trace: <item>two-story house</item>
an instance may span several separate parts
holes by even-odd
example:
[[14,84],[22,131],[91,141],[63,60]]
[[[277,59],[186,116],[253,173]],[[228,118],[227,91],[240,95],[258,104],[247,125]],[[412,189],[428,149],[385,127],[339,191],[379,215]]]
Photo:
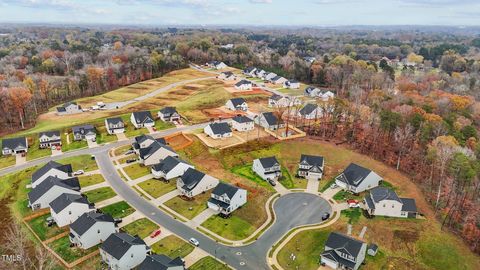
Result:
[[231,124],[233,129],[239,131],[239,132],[243,132],[250,131],[254,129],[254,124],[253,120],[246,116],[236,116],[232,118],[232,120]]
[[252,82],[244,79],[238,82],[234,85],[234,88],[241,91],[250,90],[251,90],[253,86]]
[[49,161],[49,162],[34,172],[31,179],[32,181],[31,187],[34,188],[41,183],[47,178],[51,176],[63,180],[67,179],[72,177],[72,166],[69,164],[61,164],[54,161]]
[[200,194],[209,190],[213,188],[219,184],[219,180],[209,175],[207,175],[197,170],[192,168],[188,168],[186,172],[179,178],[177,180],[177,188],[181,195],[185,196],[190,198]]
[[302,104],[302,102],[299,98],[293,97],[283,96],[275,94],[271,96],[270,95],[268,102],[268,107],[275,108],[281,108],[293,106],[298,106]]
[[168,181],[174,178],[180,177],[190,168],[194,168],[194,166],[179,158],[178,157],[168,156],[159,163],[152,166],[151,171],[155,179],[164,179]]
[[152,254],[147,256],[145,260],[139,265],[138,270],[185,270],[185,263],[183,259],[179,257],[177,257],[174,259],[162,254]]
[[171,148],[170,147],[160,143],[156,141],[149,146],[145,148],[141,148],[139,151],[139,163],[144,165],[146,166],[150,166],[158,163],[163,160],[167,157],[169,156],[178,157],[178,154]]
[[62,145],[60,133],[60,131],[47,131],[45,132],[40,132],[38,137],[39,139],[39,148],[45,149],[46,148],[50,148],[53,146],[58,146]]
[[226,106],[229,110],[236,111],[247,111],[248,109],[248,105],[245,99],[243,98],[234,98],[232,99],[231,99],[226,102]]
[[265,112],[258,115],[258,116],[254,118],[254,122],[260,126],[266,129],[272,130],[276,130],[285,127],[285,124],[281,118],[280,119],[272,112]]
[[86,197],[76,194],[64,193],[49,203],[51,216],[57,225],[60,227],[66,226],[72,223],[82,215],[88,212],[95,211],[93,204],[89,203]]
[[324,169],[324,158],[321,156],[308,155],[302,154],[299,162],[299,166],[298,171],[297,173],[299,177],[303,177],[303,178],[319,180],[322,178]]
[[247,190],[239,188],[232,185],[221,182],[212,190],[211,197],[208,201],[207,204],[209,208],[214,210],[223,215],[228,215],[245,204],[246,204],[247,200]]
[[150,135],[147,135],[144,134],[137,136],[134,138],[134,143],[133,141],[132,146],[136,153],[139,154],[139,150],[145,148],[149,147],[152,143],[157,142],[158,142],[164,145],[167,145],[167,143],[165,139],[163,138],[154,138]]
[[231,129],[227,122],[220,122],[218,123],[212,123],[208,125],[204,128],[204,133],[214,139],[222,139],[230,137],[232,137],[233,134]]
[[26,138],[27,137],[17,137],[15,138],[6,138],[2,140],[2,155],[6,156],[7,155],[11,155],[28,152],[28,142]]
[[312,120],[322,116],[322,109],[316,104],[307,103],[304,107],[300,109],[298,113],[300,117],[304,118],[302,119]]
[[180,114],[177,111],[175,107],[165,107],[161,109],[160,109],[157,114],[160,119],[165,122],[179,122],[181,118]]
[[282,85],[289,80],[287,80],[287,79],[281,76],[275,76],[274,78],[270,79],[270,82],[277,85]]
[[300,82],[296,80],[287,80],[287,81],[283,83],[283,87],[289,89],[299,89],[300,87]]
[[50,203],[58,197],[64,193],[80,195],[80,187],[79,183],[78,178],[71,178],[63,180],[52,176],[49,176],[41,183],[31,190],[28,194],[29,203],[28,206],[33,210],[48,208]]
[[96,141],[96,130],[94,126],[89,124],[85,125],[81,125],[72,127],[73,139],[76,141],[87,140],[92,141]]
[[101,213],[93,212],[87,212],[82,215],[76,220],[70,224],[70,231],[69,238],[71,243],[76,246],[83,249],[88,249],[103,242],[112,234],[118,232],[114,219],[110,215]]
[[154,119],[150,111],[141,111],[137,112],[133,112],[131,115],[130,120],[136,129],[140,128],[154,127],[155,123]]
[[234,73],[230,71],[225,71],[227,72],[221,72],[219,76],[218,77],[219,79],[227,81],[236,80],[236,77]]
[[228,67],[224,62],[216,61],[211,61],[207,63],[207,66],[214,69],[218,70],[223,69]]
[[125,123],[124,123],[122,118],[118,117],[112,117],[114,118],[109,118],[105,119],[105,124],[108,134],[115,134],[124,133],[125,131]]
[[351,270],[355,270],[359,269],[365,258],[367,248],[367,244],[363,242],[343,234],[336,232],[331,232],[326,242],[324,251],[321,255],[321,263],[330,268],[335,269]]
[[416,218],[417,214],[417,209],[416,204],[414,199],[408,198],[399,198],[395,191],[384,187],[376,187],[371,189],[369,194],[365,198],[364,200],[367,212],[373,216],[382,216],[397,217],[412,218]]
[[277,74],[272,72],[267,72],[266,74],[265,72],[263,79],[266,81],[270,81],[274,78],[277,77]]
[[256,75],[257,68],[253,67],[248,67],[241,72],[246,76],[251,77],[255,77]]
[[263,179],[266,180],[277,180],[282,174],[281,170],[281,166],[276,157],[272,156],[273,157],[268,157],[256,159],[253,162],[252,170]]
[[56,108],[57,112],[57,115],[63,115],[70,114],[74,114],[83,112],[82,107],[75,102],[68,102],[64,104],[63,105]]
[[112,233],[101,245],[99,250],[103,262],[108,265],[109,269],[122,270],[129,270],[135,268],[143,262],[150,251],[150,249],[142,239],[137,236],[132,236],[126,233]]
[[379,175],[372,171],[368,169],[354,163],[351,163],[342,173],[335,178],[335,184],[347,191],[357,194],[372,188],[377,187],[382,179]]

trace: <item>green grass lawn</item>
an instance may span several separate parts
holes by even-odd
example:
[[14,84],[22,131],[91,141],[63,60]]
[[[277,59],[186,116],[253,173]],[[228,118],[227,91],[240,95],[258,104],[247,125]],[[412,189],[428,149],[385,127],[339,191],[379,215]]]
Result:
[[79,248],[70,247],[70,242],[68,234],[67,236],[61,238],[48,244],[48,246],[67,262],[72,262],[93,252],[99,248],[96,246],[92,247],[86,250]]
[[109,199],[117,195],[116,194],[110,187],[103,187],[101,188],[100,188],[83,193],[88,198],[89,202],[94,203],[95,203]]
[[71,164],[74,171],[79,170],[90,171],[97,170],[98,168],[97,164],[95,160],[96,159],[92,159],[91,155],[78,155],[80,156],[70,157],[58,160],[59,163],[64,164]]
[[190,270],[231,270],[231,268],[225,265],[219,261],[210,256],[208,256],[201,259],[188,268]]
[[221,236],[230,240],[240,240],[246,238],[255,232],[256,228],[246,221],[237,216],[234,213],[230,218],[225,219],[216,215],[211,217],[201,224],[204,227]]
[[146,166],[136,163],[134,164],[130,165],[123,168],[124,172],[133,180],[134,180],[143,176],[150,174],[151,172],[150,168]]
[[45,240],[55,236],[63,232],[68,230],[68,228],[60,228],[56,225],[52,225],[51,227],[48,227],[46,223],[46,219],[51,216],[48,214],[46,215],[40,216],[28,221],[27,223],[38,236],[41,240]]
[[133,148],[132,147],[131,145],[125,145],[117,148],[115,148],[114,152],[115,156],[119,156],[123,154],[127,151]]
[[106,143],[113,142],[117,141],[117,137],[115,134],[109,135],[104,124],[100,124],[102,125],[96,125],[97,133],[96,140],[97,144],[102,144]]
[[332,179],[327,180],[323,178],[322,179],[321,181],[320,179],[319,188],[319,192],[323,192],[327,190],[335,181],[335,178],[330,178]]
[[253,172],[251,164],[250,164],[239,166],[231,168],[231,172],[235,174],[248,179],[254,182],[259,186],[265,187],[266,188],[272,191],[275,191],[271,185],[266,181],[264,180],[254,172]]
[[131,235],[137,235],[142,239],[148,236],[155,230],[159,228],[159,226],[148,219],[146,218],[142,218],[131,223],[122,228],[122,230],[123,230]]
[[362,210],[359,208],[348,208],[350,209],[343,210],[341,211],[341,215],[347,218],[349,224],[354,224],[358,223],[359,220],[362,215]]
[[44,149],[40,149],[39,144],[38,134],[34,134],[29,136],[29,143],[33,143],[29,146],[28,151],[26,157],[27,160],[31,160],[51,155],[51,149],[49,148]]
[[102,174],[93,174],[91,175],[78,177],[80,184],[81,188],[83,188],[92,185],[98,184],[104,182],[105,180]]
[[207,201],[210,197],[211,192],[206,192],[205,194],[201,194],[196,196],[193,200],[188,201],[183,199],[178,196],[166,202],[165,205],[181,215],[188,219],[192,219],[203,211],[207,208]]
[[176,181],[169,181],[168,183],[164,181],[154,179],[150,179],[140,183],[137,185],[141,188],[147,193],[153,197],[158,198],[163,195],[167,193],[176,189]]
[[194,247],[190,244],[174,235],[170,235],[166,237],[155,243],[151,247],[153,252],[157,254],[163,254],[172,258],[180,257],[184,258],[194,250]]
[[290,173],[286,168],[282,166],[281,171],[282,171],[282,175],[278,181],[286,188],[290,189],[295,188],[297,188],[294,182]]
[[0,169],[12,166],[16,164],[16,157],[14,155],[11,155],[7,156],[1,156],[0,159]]
[[148,132],[149,131],[144,128],[142,128],[136,129],[130,121],[130,114],[126,114],[128,115],[123,115],[122,118],[124,120],[125,126],[125,133],[126,137],[130,138],[138,136],[143,134],[147,134]]
[[109,214],[114,218],[122,218],[127,216],[135,212],[135,209],[130,206],[127,202],[123,201],[122,201],[104,207],[100,209],[103,213]]
[[354,199],[360,201],[362,201],[365,196],[365,193],[360,193],[362,194],[355,195],[349,192],[342,190],[338,191],[332,198],[338,202],[342,202],[350,199]]
[[[68,133],[68,135],[63,134],[63,131],[61,135],[62,143],[62,151],[65,152],[77,149],[85,148],[89,147],[88,146],[87,142],[82,140],[80,141],[74,141],[73,139],[73,135],[72,133]],[[70,145],[67,141],[67,136],[69,136],[70,141]]]
[[125,157],[117,160],[119,164],[127,163],[126,162],[127,160],[136,159],[138,158],[134,155],[129,155]]
[[0,200],[5,200],[6,203],[10,202],[8,206],[13,216],[20,220],[27,215],[32,214],[32,210],[27,206],[28,204],[27,193],[32,190],[26,187],[27,184],[31,183],[31,177],[34,172],[43,165],[38,165],[24,170],[2,176],[0,176]]

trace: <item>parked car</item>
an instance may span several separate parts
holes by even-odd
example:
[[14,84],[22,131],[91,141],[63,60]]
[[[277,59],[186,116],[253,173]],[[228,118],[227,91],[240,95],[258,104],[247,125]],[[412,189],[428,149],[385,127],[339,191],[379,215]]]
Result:
[[51,227],[54,223],[55,225],[55,222],[53,218],[53,217],[50,216],[46,218],[46,223],[48,227]]
[[79,175],[83,175],[85,173],[84,170],[78,170],[74,172],[73,173],[74,176]]
[[150,238],[154,238],[159,235],[161,234],[161,230],[159,229],[155,230],[155,231],[151,233]]
[[126,160],[126,163],[132,163],[136,161],[136,159],[130,159]]
[[114,221],[115,224],[118,224],[122,222],[122,219],[120,218],[115,218]]
[[275,186],[276,186],[276,181],[271,179],[268,180],[268,181],[270,185]]
[[359,201],[353,199],[349,199],[348,201],[347,199],[347,204],[348,204],[350,208],[355,208],[360,207]]
[[195,246],[199,247],[197,246],[199,246],[199,241],[198,240],[194,238],[190,238],[189,241],[189,242]]
[[322,215],[322,221],[324,221],[330,218],[330,213],[326,212]]

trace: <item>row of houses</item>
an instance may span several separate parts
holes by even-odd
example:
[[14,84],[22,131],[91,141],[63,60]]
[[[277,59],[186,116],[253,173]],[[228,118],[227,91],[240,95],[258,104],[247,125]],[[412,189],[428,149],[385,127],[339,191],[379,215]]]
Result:
[[254,77],[259,78],[270,83],[278,85],[283,85],[284,88],[296,89],[300,88],[300,82],[299,82],[295,80],[289,80],[272,72],[268,72],[262,69],[259,69],[255,67],[249,67],[243,70],[243,74],[248,77]]

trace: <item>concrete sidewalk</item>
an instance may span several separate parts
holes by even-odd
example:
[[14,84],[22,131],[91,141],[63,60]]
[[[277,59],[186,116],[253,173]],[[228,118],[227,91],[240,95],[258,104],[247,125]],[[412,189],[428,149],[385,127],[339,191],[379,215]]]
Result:
[[118,224],[118,227],[121,228],[137,220],[145,217],[141,212],[137,211],[135,211],[135,212],[123,218],[122,217],[122,222]]
[[153,178],[153,175],[152,174],[148,174],[148,175],[143,176],[134,180],[129,181],[128,183],[130,186],[134,186],[140,183]]
[[314,194],[318,194],[319,193],[318,190],[320,181],[315,179],[305,179],[307,182],[308,180],[307,185],[306,192]]
[[180,192],[176,189],[172,191],[163,195],[160,197],[152,201],[153,204],[157,206],[162,204],[170,200],[179,195],[180,195]]
[[113,204],[119,202],[123,200],[120,196],[119,197],[118,195],[114,197],[100,202],[95,203],[95,206],[97,209],[100,208]]
[[195,228],[199,226],[209,218],[214,215],[218,213],[212,209],[208,208],[206,209],[192,219],[185,223],[189,226],[193,228]]
[[333,188],[333,190],[330,186],[328,189],[323,192],[322,191],[321,197],[327,200],[332,199],[335,194],[341,190],[341,188],[339,187]]
[[109,185],[109,183],[105,181],[97,184],[92,185],[82,188],[81,187],[81,192],[85,192],[93,190],[104,187],[108,187]]
[[276,185],[272,187],[280,194],[283,195],[290,193],[291,191],[283,186],[279,181],[276,181]]
[[189,267],[201,259],[207,256],[209,256],[210,255],[198,247],[196,247],[193,251],[184,258],[185,262],[185,266],[188,268]]

